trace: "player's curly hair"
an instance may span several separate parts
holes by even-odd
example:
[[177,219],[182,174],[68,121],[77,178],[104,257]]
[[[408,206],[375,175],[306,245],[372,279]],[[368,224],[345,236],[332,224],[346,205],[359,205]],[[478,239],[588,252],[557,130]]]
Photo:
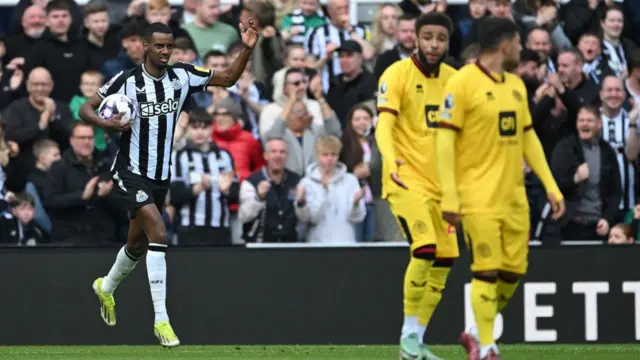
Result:
[[417,36],[421,28],[428,25],[437,25],[445,27],[448,31],[450,37],[453,30],[453,23],[449,16],[443,13],[433,11],[428,13],[420,15],[417,19],[415,25],[415,32]]

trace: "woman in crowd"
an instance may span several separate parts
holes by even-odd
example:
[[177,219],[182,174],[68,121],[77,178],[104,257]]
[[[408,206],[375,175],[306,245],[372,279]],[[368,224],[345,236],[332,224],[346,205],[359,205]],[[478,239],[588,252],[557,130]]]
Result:
[[375,54],[379,55],[384,52],[393,48],[396,44],[396,28],[398,19],[401,14],[401,10],[397,5],[390,3],[385,3],[377,8],[374,15],[374,20],[372,24],[372,29],[371,42],[375,50]]
[[373,241],[375,230],[376,219],[375,215],[374,198],[371,183],[371,172],[370,167],[374,138],[372,134],[373,124],[373,114],[369,108],[363,105],[356,105],[351,110],[347,117],[348,121],[342,138],[343,146],[340,156],[340,160],[347,167],[347,171],[355,175],[365,192],[366,216],[363,222],[356,225],[356,238],[358,242],[368,242]]

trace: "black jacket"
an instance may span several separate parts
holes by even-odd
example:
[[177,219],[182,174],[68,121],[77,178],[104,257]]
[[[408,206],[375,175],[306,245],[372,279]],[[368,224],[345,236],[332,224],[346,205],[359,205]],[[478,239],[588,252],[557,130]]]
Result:
[[[297,220],[294,208],[295,195],[296,187],[301,178],[298,174],[285,169],[285,174],[283,182],[278,185],[271,180],[271,188],[266,197],[264,209],[260,211],[257,217],[251,221],[243,224],[243,239],[247,242],[265,242],[269,243],[286,242],[297,242]],[[258,184],[264,180],[270,180],[265,168],[255,172],[245,180],[255,188],[257,193]]]
[[109,170],[111,162],[109,158],[101,158],[94,155],[94,159],[91,165],[87,166],[79,161],[71,148],[63,153],[61,160],[53,164],[48,173],[48,181],[42,197],[44,206],[52,221],[52,240],[76,243],[107,243],[115,240],[114,218],[118,207],[113,196],[113,192],[104,198],[99,197],[97,186],[92,197],[87,200],[81,199],[86,185],[92,177],[98,176],[100,181],[111,179]]
[[[586,183],[575,184],[573,178],[578,167],[585,162],[584,152],[578,135],[572,135],[559,142],[553,152],[551,166],[554,177],[567,203],[567,211],[565,217],[570,218],[575,210],[572,205],[577,203],[586,191]],[[604,139],[599,139],[599,143],[601,154],[600,189],[600,195],[602,202],[602,217],[607,220],[609,224],[614,225],[622,195],[622,188],[619,168],[616,154],[612,147]]]
[[384,52],[376,59],[375,67],[373,72],[376,82],[378,82],[380,78],[386,69],[390,66],[397,61],[402,60],[399,52],[398,45],[392,49]]
[[70,36],[69,41],[62,41],[56,38],[50,33],[45,33],[42,38],[34,46],[31,52],[25,60],[25,66],[24,73],[27,74],[36,67],[43,67],[49,70],[52,76],[54,82],[54,86],[51,96],[54,99],[68,103],[73,96],[80,93],[79,87],[81,75],[85,71],[98,68],[92,62],[87,42],[84,38],[74,38]]
[[343,75],[335,75],[330,81],[330,87],[327,96],[327,102],[334,110],[344,129],[347,121],[347,117],[349,112],[354,105],[367,101],[375,99],[377,88],[377,81],[373,75],[368,70],[363,70],[357,77],[349,81],[345,81]]
[[46,241],[47,234],[39,228],[38,228],[34,221],[26,225],[19,224],[19,220],[9,212],[6,212],[0,215],[0,244],[5,245],[28,246],[34,246],[41,242]]

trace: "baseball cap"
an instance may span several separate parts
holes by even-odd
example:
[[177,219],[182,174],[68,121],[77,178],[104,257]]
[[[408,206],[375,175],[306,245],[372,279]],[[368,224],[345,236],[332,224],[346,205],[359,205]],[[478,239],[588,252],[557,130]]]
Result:
[[353,40],[345,40],[341,45],[336,51],[340,52],[357,53],[362,53],[363,51],[361,45],[357,42]]

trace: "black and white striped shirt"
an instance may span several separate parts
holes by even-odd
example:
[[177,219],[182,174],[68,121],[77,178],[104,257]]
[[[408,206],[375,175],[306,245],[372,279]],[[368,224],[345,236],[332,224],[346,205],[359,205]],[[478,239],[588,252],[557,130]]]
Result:
[[628,114],[626,110],[621,109],[617,116],[611,118],[602,113],[601,117],[603,124],[602,133],[603,139],[609,143],[616,152],[622,183],[623,193],[623,197],[619,206],[620,209],[626,209],[633,208],[635,204],[635,172],[634,163],[629,161],[626,156],[624,150],[629,131],[637,131],[633,129],[630,130],[629,125]]
[[[326,56],[326,45],[333,42],[339,46],[345,41],[350,39],[350,35],[349,30],[339,29],[329,22],[327,24],[317,27],[308,33],[305,43],[305,52],[308,54],[313,54],[316,58],[321,59]],[[332,76],[342,74],[342,70],[339,61],[337,51],[331,57],[325,65],[322,71],[322,77],[323,89],[325,93],[329,91],[330,79]],[[357,25],[351,26],[355,33],[363,39],[368,40],[369,34],[368,30],[364,27]]]
[[223,173],[234,171],[234,165],[232,157],[228,151],[219,148],[212,142],[209,151],[204,152],[190,146],[175,153],[171,172],[175,174],[172,183],[182,183],[190,192],[193,185],[199,183],[202,174],[208,174],[211,178],[212,187],[201,192],[190,202],[181,204],[180,212],[181,226],[186,227],[208,227],[217,228],[221,227],[230,228],[228,198],[220,191],[217,181],[218,176]]
[[185,63],[176,63],[166,69],[165,74],[159,78],[154,77],[148,73],[143,65],[139,65],[132,69],[120,73],[98,90],[98,95],[102,98],[118,93],[125,95],[134,101],[137,114],[129,131],[123,132],[120,141],[120,149],[111,170],[116,170],[127,167],[133,173],[155,180],[166,180],[170,178],[170,163],[174,132],[179,115],[186,100],[191,94],[204,91],[213,75],[213,71]]

